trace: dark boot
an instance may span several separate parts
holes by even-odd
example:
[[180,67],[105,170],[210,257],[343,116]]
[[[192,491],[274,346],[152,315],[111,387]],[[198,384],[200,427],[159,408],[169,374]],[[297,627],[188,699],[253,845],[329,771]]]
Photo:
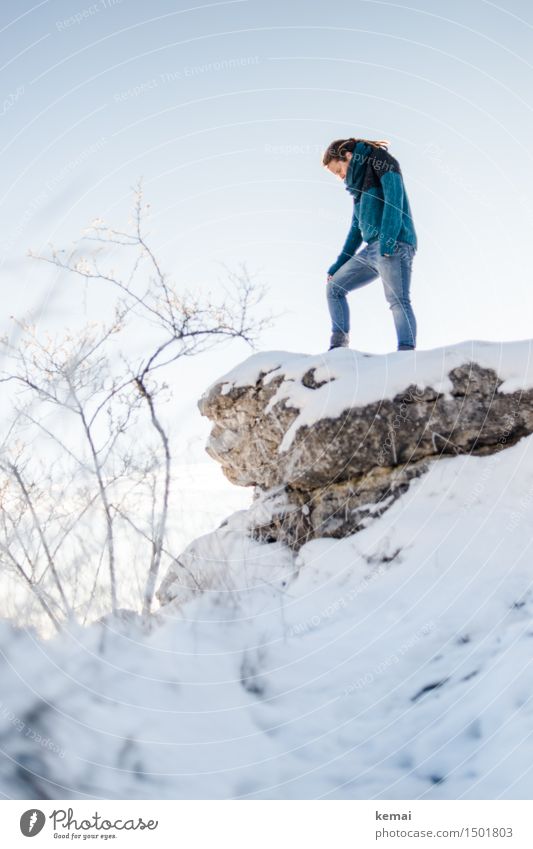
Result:
[[349,347],[349,338],[348,334],[341,331],[334,331],[331,336],[329,350],[332,350],[336,348],[345,348]]
[[404,344],[400,345],[399,344],[398,351],[406,350],[410,350],[411,351],[416,349],[412,346],[408,345],[402,345]]

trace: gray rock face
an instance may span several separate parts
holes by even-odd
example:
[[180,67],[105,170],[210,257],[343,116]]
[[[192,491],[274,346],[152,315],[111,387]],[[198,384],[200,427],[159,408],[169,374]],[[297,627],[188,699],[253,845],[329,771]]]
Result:
[[357,478],[376,468],[403,466],[421,459],[449,454],[490,453],[499,444],[509,445],[533,431],[533,391],[499,394],[498,388],[502,381],[495,372],[471,363],[454,369],[448,374],[453,386],[450,398],[429,387],[408,386],[393,398],[347,409],[337,418],[325,417],[309,427],[300,427],[288,451],[279,452],[281,440],[300,412],[281,401],[265,412],[282,379],[277,377],[265,386],[262,377],[255,386],[238,387],[222,395],[219,383],[199,403],[201,412],[214,423],[206,451],[220,463],[229,480],[243,486],[258,486],[265,489],[284,484],[305,492],[328,485]]
[[[411,480],[421,475],[427,468],[426,461],[417,461],[411,464],[395,468],[373,469],[366,474],[341,482],[333,483],[306,491],[299,490],[286,486],[281,493],[275,489],[276,502],[267,521],[256,523],[250,530],[255,539],[268,542],[282,541],[295,551],[312,539],[323,537],[343,538],[362,529],[373,519],[384,513],[407,488]],[[254,496],[268,506],[271,491],[264,492],[257,487]]]
[[[213,385],[199,402],[200,411],[214,423],[206,451],[220,463],[227,478],[238,485],[255,487],[255,498],[268,502],[271,489],[276,493],[276,506],[269,521],[255,528],[254,535],[261,539],[284,541],[295,550],[311,538],[326,536],[341,537],[355,532],[386,510],[409,485],[410,481],[424,472],[428,463],[444,455],[492,453],[512,444],[533,431],[533,388],[520,389],[515,392],[499,391],[504,380],[496,370],[474,361],[464,361],[446,371],[445,390],[410,381],[407,367],[405,389],[381,400],[358,404],[356,395],[340,413],[330,414],[327,393],[338,378],[333,374],[328,380],[318,376],[316,367],[301,371],[301,376],[287,378],[282,367],[261,373],[246,386],[223,380]],[[282,443],[302,412],[294,399],[320,392],[324,395],[323,415],[297,428],[288,446]],[[279,392],[289,382],[290,392]],[[455,362],[460,356],[460,349],[455,352]]]

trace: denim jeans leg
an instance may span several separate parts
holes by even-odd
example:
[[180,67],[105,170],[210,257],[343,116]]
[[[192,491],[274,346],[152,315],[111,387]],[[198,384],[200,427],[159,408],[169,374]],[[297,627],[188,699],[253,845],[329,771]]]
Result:
[[338,270],[329,280],[327,286],[327,301],[332,323],[332,333],[339,332],[348,334],[350,329],[350,314],[346,295],[349,292],[368,284],[378,277],[378,270],[367,262],[367,251],[365,247],[345,263]]
[[416,250],[409,243],[397,242],[392,256],[377,256],[378,269],[384,286],[386,298],[393,315],[397,336],[398,348],[416,348],[416,341],[417,325],[410,298],[410,287],[413,257]]

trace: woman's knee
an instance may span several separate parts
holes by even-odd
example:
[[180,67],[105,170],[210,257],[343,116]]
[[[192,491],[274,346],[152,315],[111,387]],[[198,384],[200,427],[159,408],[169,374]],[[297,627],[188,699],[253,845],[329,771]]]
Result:
[[385,287],[385,296],[388,303],[391,308],[396,307],[400,307],[408,309],[412,306],[409,292],[402,293],[389,287]]

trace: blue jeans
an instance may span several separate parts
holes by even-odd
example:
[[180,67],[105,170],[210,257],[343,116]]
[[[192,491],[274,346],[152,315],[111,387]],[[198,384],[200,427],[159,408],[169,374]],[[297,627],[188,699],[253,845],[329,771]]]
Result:
[[397,336],[398,348],[415,347],[417,326],[410,299],[410,287],[412,263],[417,248],[407,242],[397,241],[393,247],[391,256],[380,256],[379,239],[369,244],[344,263],[328,281],[327,288],[327,300],[332,322],[332,332],[348,334],[350,329],[350,317],[346,294],[369,283],[379,276],[383,284],[386,298],[393,315]]

